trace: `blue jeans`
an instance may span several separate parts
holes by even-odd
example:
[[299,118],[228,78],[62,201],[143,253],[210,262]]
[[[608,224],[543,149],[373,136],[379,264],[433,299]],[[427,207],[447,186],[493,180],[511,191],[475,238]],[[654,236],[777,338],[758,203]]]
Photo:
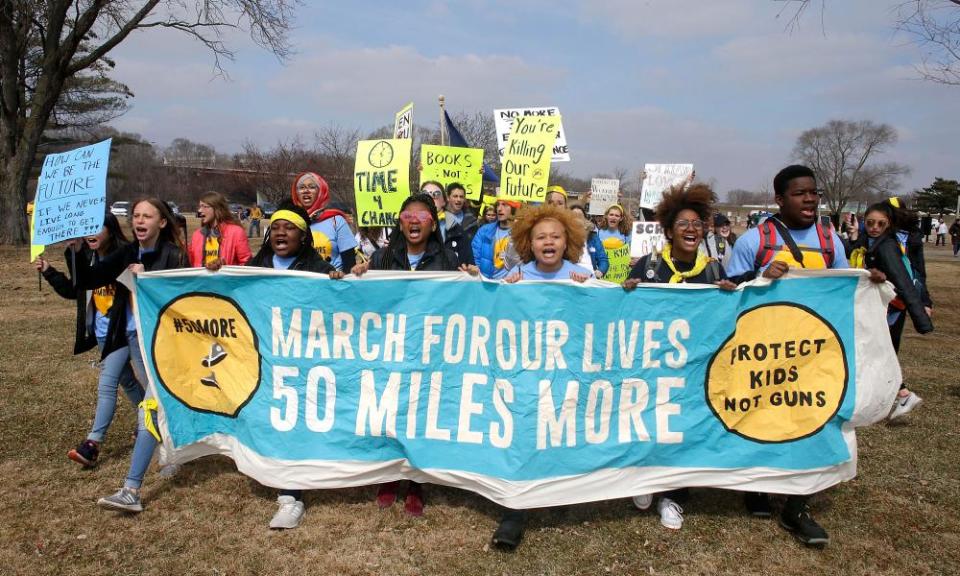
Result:
[[[141,407],[138,411],[138,430],[130,465],[124,486],[128,488],[139,489],[149,465],[158,442],[147,429],[145,423],[146,414]],[[137,331],[127,331],[127,339],[131,366],[137,379],[142,385],[145,391],[144,400],[148,400],[154,398],[148,389],[145,366],[139,345],[139,337]],[[157,420],[154,413],[152,417],[153,427],[157,428]]]
[[[93,426],[86,439],[98,442],[102,442],[113,419],[116,407],[118,387],[122,388],[125,395],[136,409],[144,397],[144,389],[135,378],[129,362],[129,348],[122,348],[111,353],[101,361],[97,397],[97,402]],[[97,338],[99,347],[102,353],[106,338]]]

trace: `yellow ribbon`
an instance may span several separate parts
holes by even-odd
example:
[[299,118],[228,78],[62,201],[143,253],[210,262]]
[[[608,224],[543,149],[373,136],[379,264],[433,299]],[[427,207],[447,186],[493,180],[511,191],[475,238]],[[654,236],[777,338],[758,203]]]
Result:
[[142,401],[139,405],[140,408],[144,410],[144,420],[146,429],[158,442],[162,442],[162,439],[154,424],[152,414],[158,410],[158,404],[155,398],[150,398]]
[[273,213],[270,219],[271,224],[278,220],[285,220],[293,223],[296,227],[305,232],[307,229],[306,221],[300,216],[294,212],[289,210],[278,210],[277,212]]
[[849,259],[849,263],[851,268],[858,268],[862,269],[865,268],[865,255],[868,250],[864,247],[860,247],[853,250],[850,255]]
[[699,275],[706,267],[710,259],[699,251],[694,265],[692,269],[686,272],[679,272],[676,268],[671,256],[671,244],[665,244],[661,253],[663,259],[673,274],[668,283],[680,283],[689,278]]

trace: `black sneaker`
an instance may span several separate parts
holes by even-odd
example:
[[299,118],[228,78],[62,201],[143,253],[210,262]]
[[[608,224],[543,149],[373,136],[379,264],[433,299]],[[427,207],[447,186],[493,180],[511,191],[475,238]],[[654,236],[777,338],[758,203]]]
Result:
[[829,542],[829,537],[825,530],[812,518],[807,508],[803,507],[800,512],[791,512],[785,508],[780,517],[780,525],[791,533],[802,543],[809,546],[826,546]]
[[68,458],[79,463],[85,468],[91,468],[96,466],[99,454],[99,443],[91,440],[85,440],[75,449],[68,451]]
[[522,539],[526,521],[525,513],[521,511],[510,511],[505,514],[500,523],[492,538],[492,544],[499,549],[506,551],[514,551],[519,545]]
[[771,518],[772,512],[769,497],[766,493],[750,492],[744,493],[744,504],[749,513],[754,517],[763,518]]

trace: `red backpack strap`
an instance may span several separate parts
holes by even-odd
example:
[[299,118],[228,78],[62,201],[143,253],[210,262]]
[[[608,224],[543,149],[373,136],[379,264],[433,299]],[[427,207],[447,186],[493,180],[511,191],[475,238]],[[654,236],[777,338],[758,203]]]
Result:
[[831,233],[829,228],[824,229],[819,220],[817,221],[816,226],[817,233],[820,245],[821,254],[822,254],[826,268],[831,268],[835,259],[834,246]]
[[759,270],[762,267],[767,265],[773,259],[776,242],[776,231],[772,222],[768,219],[758,226],[758,230],[760,238],[757,253],[755,257],[755,270]]

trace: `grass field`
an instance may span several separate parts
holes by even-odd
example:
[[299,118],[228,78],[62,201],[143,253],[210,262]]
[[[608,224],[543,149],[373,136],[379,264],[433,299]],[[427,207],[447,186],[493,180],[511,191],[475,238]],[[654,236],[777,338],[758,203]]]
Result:
[[[58,297],[45,283],[41,291],[25,250],[0,249],[0,506],[0,574],[556,574],[865,574],[960,575],[960,327],[960,260],[930,243],[927,250],[930,289],[936,302],[935,333],[921,338],[908,326],[901,355],[907,382],[925,399],[925,404],[901,424],[861,428],[859,478],[819,495],[813,502],[814,516],[831,532],[832,544],[824,550],[805,549],[774,522],[747,518],[736,493],[695,489],[680,532],[664,530],[654,512],[638,513],[625,499],[534,512],[524,544],[512,555],[489,549],[488,542],[498,520],[496,508],[480,497],[452,489],[429,486],[427,514],[419,520],[404,517],[401,506],[382,512],[375,507],[373,488],[307,492],[307,514],[300,529],[283,533],[269,531],[266,526],[275,509],[275,493],[237,473],[227,458],[210,458],[189,464],[173,479],[160,479],[152,467],[145,484],[145,513],[127,517],[97,509],[95,499],[117,490],[127,470],[136,414],[122,401],[96,470],[82,470],[64,454],[84,438],[92,420],[96,386],[95,353],[73,357],[74,303]],[[63,269],[57,254],[53,264]]]

